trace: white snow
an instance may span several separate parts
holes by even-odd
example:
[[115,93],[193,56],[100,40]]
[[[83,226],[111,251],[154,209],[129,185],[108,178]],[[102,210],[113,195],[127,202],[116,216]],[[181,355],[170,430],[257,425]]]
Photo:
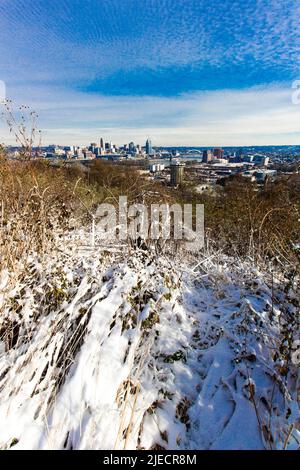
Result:
[[[299,371],[279,349],[284,343],[289,319],[299,314],[294,305],[299,296],[293,286],[285,293],[283,280],[274,278],[275,290],[272,295],[268,273],[252,266],[251,262],[238,263],[221,255],[215,257],[201,254],[193,259],[133,250],[109,253],[100,248],[79,250],[71,240],[63,253],[50,255],[45,265],[33,253],[30,270],[19,278],[12,289],[7,293],[9,272],[0,273],[0,295],[3,311],[0,323],[0,448],[27,449],[235,449],[299,449]],[[9,341],[5,335],[13,321],[17,326],[15,337]]]

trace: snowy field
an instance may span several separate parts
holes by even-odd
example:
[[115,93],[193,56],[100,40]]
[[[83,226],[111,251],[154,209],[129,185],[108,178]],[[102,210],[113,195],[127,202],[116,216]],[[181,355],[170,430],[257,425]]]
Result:
[[217,254],[204,255],[193,259],[127,249],[126,254],[95,249],[79,249],[71,244],[60,253],[54,252],[43,260],[34,255],[16,279],[11,280],[8,273],[2,272],[0,279],[0,296],[3,309],[0,324],[0,448],[27,449],[294,449],[300,448],[299,415],[299,369],[291,362],[289,349],[293,330],[299,325],[299,298],[296,287],[284,279],[253,267],[250,261],[241,263]]

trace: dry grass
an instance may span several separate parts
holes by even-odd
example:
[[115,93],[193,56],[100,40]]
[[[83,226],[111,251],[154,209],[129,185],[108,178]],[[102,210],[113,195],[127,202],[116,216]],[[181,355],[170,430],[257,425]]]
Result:
[[73,175],[68,174],[66,170],[50,167],[45,161],[10,161],[2,158],[0,164],[0,272],[8,274],[14,279],[20,275],[20,270],[24,271],[29,262],[29,257],[33,253],[43,259],[46,253],[52,252],[63,243],[64,234],[81,224],[83,220],[89,217],[88,209],[93,205],[94,197],[92,190],[82,181],[77,185],[78,178]]

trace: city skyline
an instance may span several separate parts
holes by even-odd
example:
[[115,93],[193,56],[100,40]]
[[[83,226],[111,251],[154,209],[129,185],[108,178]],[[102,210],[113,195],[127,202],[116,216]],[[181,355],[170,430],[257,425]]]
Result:
[[[39,126],[43,132],[43,144],[84,145],[103,133],[118,145],[132,141],[144,143],[149,135],[153,146],[207,146],[300,145],[300,106],[292,103],[292,83],[300,79],[300,33],[298,25],[300,6],[298,1],[268,0],[251,0],[215,1],[213,5],[206,1],[198,0],[178,1],[96,0],[87,1],[54,0],[49,4],[36,0],[30,1],[30,9],[24,0],[2,0],[0,7],[0,80],[5,82],[8,96],[17,104],[23,103],[29,105],[39,113]],[[14,142],[2,121],[0,128],[0,141],[10,144]]]

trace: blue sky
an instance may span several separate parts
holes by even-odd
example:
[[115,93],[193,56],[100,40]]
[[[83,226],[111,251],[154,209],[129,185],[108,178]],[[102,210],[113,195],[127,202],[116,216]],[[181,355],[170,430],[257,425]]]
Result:
[[[19,0],[0,0],[0,80],[5,81],[8,95],[18,103],[31,104],[40,114],[40,125],[43,130],[44,142],[72,143],[85,144],[101,135],[120,144],[132,139],[143,142],[149,134],[157,145],[235,145],[300,143],[300,106],[293,105],[291,99],[291,83],[300,78],[300,0],[294,0]],[[7,140],[6,131],[1,126],[1,140]]]

